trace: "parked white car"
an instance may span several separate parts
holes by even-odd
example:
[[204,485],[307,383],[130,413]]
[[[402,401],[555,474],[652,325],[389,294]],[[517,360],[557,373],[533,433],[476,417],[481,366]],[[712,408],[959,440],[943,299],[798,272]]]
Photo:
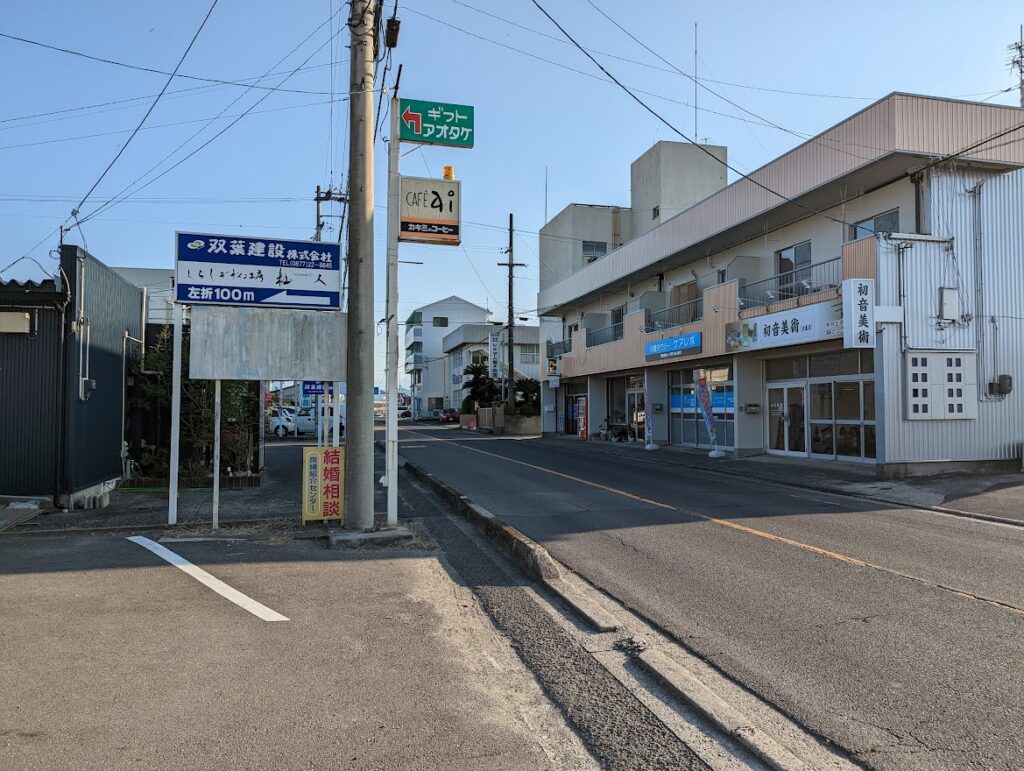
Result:
[[271,408],[269,427],[270,431],[281,440],[290,434],[294,435],[296,432],[295,414],[288,408],[275,408]]

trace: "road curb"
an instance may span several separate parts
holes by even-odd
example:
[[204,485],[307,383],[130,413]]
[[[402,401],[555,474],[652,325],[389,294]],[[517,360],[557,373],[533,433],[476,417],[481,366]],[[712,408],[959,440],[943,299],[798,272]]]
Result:
[[485,536],[500,547],[529,575],[541,581],[597,631],[606,632],[618,630],[619,625],[613,616],[564,580],[558,564],[544,548],[492,513],[478,505],[446,483],[407,460],[404,465],[405,470],[428,487],[439,497],[454,508],[456,512],[469,521]]
[[678,698],[691,705],[712,722],[724,733],[734,738],[764,762],[777,771],[810,771],[805,763],[774,740],[750,724],[746,717],[728,704],[689,671],[656,649],[647,649],[634,658],[642,668],[665,686]]
[[670,460],[660,460],[650,454],[641,456],[631,452],[618,452],[613,450],[595,449],[590,451],[618,457],[632,458],[645,461],[685,467],[710,473],[755,480],[792,488],[808,490],[828,494],[846,496],[868,501],[924,511],[931,511],[959,517],[991,522],[1024,528],[1024,521],[948,507],[913,503],[835,487],[829,485],[778,479],[770,476],[752,473],[748,470],[741,472],[720,467],[697,464],[677,464]]

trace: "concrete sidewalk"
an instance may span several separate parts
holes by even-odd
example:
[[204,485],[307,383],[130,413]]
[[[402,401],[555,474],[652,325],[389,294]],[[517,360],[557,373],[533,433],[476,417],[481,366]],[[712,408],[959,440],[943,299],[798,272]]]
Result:
[[573,446],[577,451],[643,458],[652,462],[750,478],[791,486],[864,497],[887,503],[941,511],[1024,525],[1024,473],[971,474],[954,473],[904,479],[878,479],[873,466],[861,464],[812,460],[765,455],[740,458],[709,459],[707,451],[664,446],[656,451],[645,451],[643,443],[581,442],[572,437],[537,440],[562,447]]

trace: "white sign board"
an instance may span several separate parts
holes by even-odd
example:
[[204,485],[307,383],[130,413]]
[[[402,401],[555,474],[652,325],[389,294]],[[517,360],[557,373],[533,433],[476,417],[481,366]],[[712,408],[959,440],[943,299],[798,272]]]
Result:
[[196,305],[191,308],[191,331],[189,377],[196,379],[247,380],[305,380],[346,381],[346,314],[335,311],[286,310],[266,308],[231,307]]
[[260,307],[292,307],[318,309],[336,309],[340,307],[340,282],[341,266],[340,245],[310,241],[293,241],[274,238],[177,232],[176,237],[176,264],[175,281],[177,302],[192,304],[242,305]]
[[726,326],[726,346],[729,351],[756,350],[839,338],[843,336],[842,301],[831,301],[740,320]]
[[874,279],[845,279],[842,284],[844,328],[844,348],[874,348],[876,335],[875,312],[875,294]]
[[501,337],[500,332],[491,332],[489,335],[488,358],[489,368],[489,375],[491,379],[500,379],[501,375],[500,365]]
[[460,227],[460,182],[455,181],[403,176],[401,180],[399,241],[453,245],[461,244]]

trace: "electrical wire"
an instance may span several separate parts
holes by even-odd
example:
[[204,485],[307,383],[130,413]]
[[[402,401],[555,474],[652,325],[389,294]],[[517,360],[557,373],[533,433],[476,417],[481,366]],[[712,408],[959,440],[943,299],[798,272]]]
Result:
[[710,157],[757,187],[813,215],[822,217],[838,224],[849,226],[850,223],[821,211],[808,207],[756,180],[721,159],[678,129],[670,122],[636,95],[630,88],[626,86],[613,75],[592,55],[584,48],[548,12],[537,0],[532,0],[533,4],[589,59],[614,83],[655,118],[684,140],[703,152]]
[[[120,134],[133,133],[133,129],[118,129],[104,132],[43,140],[7,145],[0,145],[0,151],[16,149],[112,136]],[[205,123],[222,118],[237,117],[233,115],[226,115],[222,112],[216,116],[191,119],[142,127],[141,131],[146,131],[201,123]],[[327,100],[302,104],[285,106],[255,111],[251,114],[264,114],[305,108],[327,104]],[[348,97],[344,97],[335,101],[347,101]]]
[[[657,58],[678,73],[709,93],[750,116],[767,124],[771,127],[800,139],[806,140],[808,136],[782,126],[761,115],[753,112],[704,84],[701,80],[681,69],[642,41],[604,11],[592,0],[587,0],[588,4],[619,30],[649,53]],[[829,147],[829,149],[838,151],[860,160],[869,160],[868,157],[853,153],[838,147]],[[845,144],[836,140],[823,140],[819,138],[808,140],[814,144],[820,144],[824,141],[830,141]]]
[[[23,123],[19,125],[0,125],[0,131],[6,131],[68,120],[78,120],[82,118],[132,108],[139,102],[154,98],[156,94],[150,94],[103,102],[0,119],[0,124],[11,123],[39,118],[49,118],[29,123]],[[174,90],[170,90],[165,93],[162,101],[166,103],[170,100],[205,94],[198,92],[212,92],[234,87],[235,85],[206,84]],[[236,87],[244,87],[250,85],[250,81],[258,81],[264,76],[239,79]],[[326,68],[328,64],[318,64],[302,68],[303,73]],[[287,74],[287,71],[269,73],[269,77]],[[84,113],[84,115],[70,114],[72,113]],[[95,112],[84,112],[92,109]],[[110,109],[96,109],[106,107]],[[179,74],[178,78],[185,77]]]
[[[94,61],[133,70],[163,75],[173,75],[167,71],[95,56],[74,50],[48,44],[22,37],[0,32],[0,37]],[[177,73],[173,76],[182,79],[198,81],[214,84],[241,87],[249,87],[246,82],[234,80],[228,80]],[[284,90],[290,93],[298,93],[310,95],[328,95],[327,92],[293,89],[280,89],[273,87],[256,87],[260,90]]]
[[[201,128],[188,139],[146,172],[121,190],[115,197],[86,216],[82,221],[87,221],[101,212],[136,194],[169,173],[213,142],[250,113],[274,92],[268,90],[263,96],[214,135],[161,173],[133,190],[128,191],[172,156],[206,128]],[[307,37],[271,67],[272,69],[288,58],[328,23],[325,21],[310,33]],[[281,81],[285,82],[326,46],[332,42],[333,36],[318,47],[297,67]],[[242,93],[235,102],[246,94]]]
[[212,4],[179,60],[174,69],[169,75],[162,89],[157,95],[141,120],[124,144],[73,210],[72,214],[80,228],[80,223],[77,217],[78,212],[127,148],[150,115],[171,83],[208,21],[219,0],[213,0]]

